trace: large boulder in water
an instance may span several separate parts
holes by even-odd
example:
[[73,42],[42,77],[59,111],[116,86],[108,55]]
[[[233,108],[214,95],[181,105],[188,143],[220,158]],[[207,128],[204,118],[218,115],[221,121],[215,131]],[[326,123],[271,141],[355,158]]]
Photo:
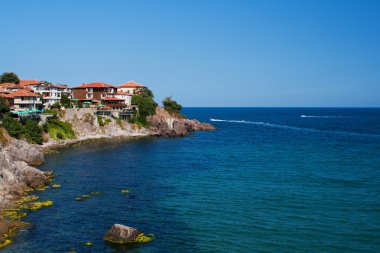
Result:
[[127,226],[119,224],[114,224],[105,234],[103,239],[109,242],[122,244],[129,243],[144,243],[149,242],[151,241],[153,236],[147,236],[143,233],[134,228]]

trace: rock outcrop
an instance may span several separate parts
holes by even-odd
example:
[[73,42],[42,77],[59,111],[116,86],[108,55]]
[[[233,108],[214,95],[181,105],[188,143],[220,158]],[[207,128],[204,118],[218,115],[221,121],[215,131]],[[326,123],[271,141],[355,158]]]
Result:
[[45,173],[33,167],[29,166],[29,164],[38,164],[43,162],[43,155],[35,146],[23,141],[16,140],[10,137],[9,136],[4,129],[1,129],[1,134],[4,140],[0,146],[0,209],[10,205],[12,201],[21,197],[27,189],[40,187],[48,183],[49,179],[45,174]]
[[141,232],[134,228],[127,226],[119,224],[114,224],[106,233],[103,238],[105,240],[112,243],[122,244],[131,243],[145,243],[149,242],[153,239],[153,235],[145,235]]
[[196,131],[202,131],[215,130],[215,127],[210,124],[206,123],[199,122],[198,120],[192,120],[178,117],[172,115],[166,111],[161,107],[156,107],[156,114],[147,118],[151,126],[151,135],[160,136],[183,136],[188,135],[189,132]]
[[30,165],[39,165],[43,163],[44,161],[44,156],[43,154],[37,146],[38,145],[32,145],[22,140],[13,139],[9,145],[8,144],[7,150],[8,152],[15,161],[23,161]]

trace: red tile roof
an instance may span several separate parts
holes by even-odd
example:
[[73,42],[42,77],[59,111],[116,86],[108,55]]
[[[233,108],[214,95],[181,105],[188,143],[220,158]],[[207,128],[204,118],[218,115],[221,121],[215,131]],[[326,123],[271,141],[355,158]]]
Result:
[[14,98],[14,96],[10,94],[0,94],[0,97],[7,98]]
[[1,82],[0,87],[11,87],[9,88],[14,87],[20,87],[20,85],[19,84],[11,83],[2,83]]
[[122,84],[117,87],[120,88],[137,88],[142,87],[144,86],[133,81],[129,81],[127,82]]
[[20,80],[20,83],[18,83],[22,86],[29,85],[34,85],[39,84],[42,82],[38,80]]
[[76,89],[91,88],[117,88],[113,86],[112,85],[100,82],[95,82],[93,83],[83,84],[72,88],[72,89]]
[[53,85],[53,87],[65,89],[65,88],[69,88],[65,85]]
[[117,98],[113,97],[105,97],[107,98],[103,98],[100,100],[107,101],[124,101],[124,99]]
[[13,92],[9,95],[12,95],[14,97],[36,97],[40,96],[32,92],[25,89],[20,89],[20,90]]

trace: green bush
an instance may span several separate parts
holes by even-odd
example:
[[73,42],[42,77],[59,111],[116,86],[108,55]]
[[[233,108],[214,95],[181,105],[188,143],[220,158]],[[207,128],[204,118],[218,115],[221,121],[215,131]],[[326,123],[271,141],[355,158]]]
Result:
[[103,117],[99,116],[97,116],[98,123],[100,127],[104,127],[105,125],[104,120],[103,122]]
[[60,110],[61,108],[61,104],[59,102],[55,102],[51,107],[53,109],[55,109]]
[[124,127],[120,118],[116,118],[116,122],[122,130],[123,128],[124,130]]
[[42,138],[43,129],[39,126],[37,122],[29,119],[26,122],[25,126],[24,124],[24,135],[26,139],[29,143],[42,144],[43,142],[43,136]]
[[62,94],[61,97],[61,105],[65,107],[65,108],[69,108],[73,107],[71,105],[71,101],[66,94]]
[[163,105],[165,110],[169,112],[169,113],[180,114],[180,112],[182,109],[182,105],[179,104],[170,97],[166,97],[162,102]]
[[49,132],[49,127],[48,123],[44,123],[42,126],[44,132],[47,133]]
[[2,115],[9,112],[10,110],[10,108],[6,101],[6,99],[2,97],[0,97],[0,114]]
[[148,88],[144,87],[144,89],[138,94],[140,95],[134,95],[132,98],[132,104],[137,106],[139,108],[135,112],[133,116],[129,121],[131,123],[137,124],[146,127],[149,125],[146,119],[147,116],[154,115],[156,110],[157,104],[154,100],[153,94]]
[[3,119],[3,127],[8,131],[9,135],[13,137],[18,139],[22,136],[23,132],[23,128],[22,124],[12,118],[11,117],[9,114],[5,114],[4,118]]
[[65,122],[50,118],[48,121],[48,130],[50,137],[56,140],[60,140],[69,139],[75,138],[75,134],[70,123]]

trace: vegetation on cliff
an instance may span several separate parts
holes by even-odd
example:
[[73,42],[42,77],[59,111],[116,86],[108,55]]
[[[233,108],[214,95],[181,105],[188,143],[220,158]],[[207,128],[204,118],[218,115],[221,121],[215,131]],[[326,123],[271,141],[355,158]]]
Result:
[[175,116],[181,116],[182,105],[173,100],[172,99],[171,95],[170,97],[166,97],[162,102],[163,105],[165,110],[171,114]]
[[9,106],[5,102],[3,98],[0,98],[0,113],[2,120],[2,126],[8,131],[9,135],[15,138],[20,139],[26,139],[30,143],[38,144],[42,144],[43,140],[42,136],[43,132],[42,127],[38,126],[37,122],[30,120],[26,120],[23,124],[16,120],[12,118],[9,112]]
[[61,121],[57,119],[52,118],[47,121],[49,122],[44,125],[44,131],[48,133],[51,138],[55,140],[60,140],[71,139],[75,138],[75,134],[70,123]]
[[155,114],[155,110],[158,104],[154,101],[154,97],[153,92],[146,87],[142,87],[137,93],[139,95],[134,95],[132,98],[132,104],[138,107],[133,116],[129,121],[130,123],[134,123],[143,126],[148,126],[147,117]]

